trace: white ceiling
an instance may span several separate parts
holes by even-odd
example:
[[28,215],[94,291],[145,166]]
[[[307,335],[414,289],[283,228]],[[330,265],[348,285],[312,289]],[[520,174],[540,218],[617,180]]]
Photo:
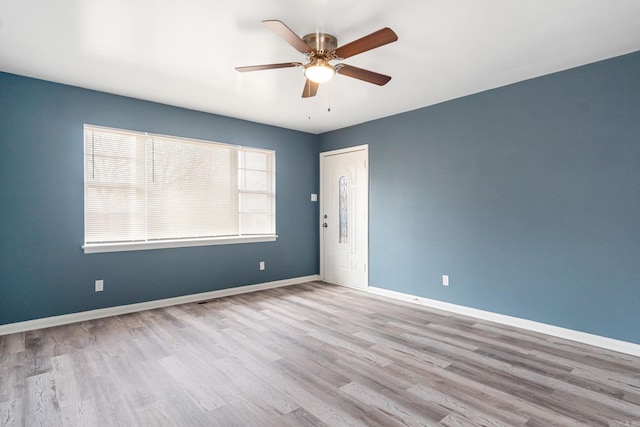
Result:
[[[320,133],[423,107],[507,84],[640,50],[640,0],[629,0],[269,0],[0,0],[0,70],[18,74],[314,133]],[[343,62],[392,76],[392,80],[383,88],[340,75],[320,88],[315,98],[301,99],[304,77],[301,67],[245,73],[235,72],[234,66],[303,61],[304,57],[261,24],[264,19],[280,19],[299,35],[320,31],[336,35],[340,46],[388,25],[398,34],[399,41],[350,58]]]

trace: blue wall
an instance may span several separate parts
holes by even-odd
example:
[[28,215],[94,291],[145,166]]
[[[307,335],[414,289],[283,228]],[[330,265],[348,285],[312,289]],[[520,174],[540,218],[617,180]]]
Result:
[[[315,274],[319,272],[318,204],[310,201],[310,194],[319,192],[317,136],[68,86],[0,73],[0,324],[183,295]],[[81,249],[83,242],[83,127],[84,123],[272,149],[276,150],[277,230],[279,237],[276,242],[84,255]],[[105,292],[94,293],[95,279],[105,279]],[[258,263],[266,260],[266,271],[259,271]]]
[[[364,124],[320,135],[320,151],[369,143],[370,158],[370,285],[633,342],[640,343],[640,53],[635,53]],[[450,274],[451,285],[447,288],[441,285],[443,274]]]
[[[370,153],[370,285],[638,343],[640,341],[640,58],[639,52],[318,136],[0,73],[0,324],[319,273],[317,206],[308,196],[318,191],[318,152],[369,143]],[[85,123],[274,149],[277,153],[277,242],[267,243],[83,255],[83,194],[82,127]],[[94,279],[105,279],[105,292],[93,292]],[[450,274],[451,287],[441,286],[441,274]],[[266,260],[267,271],[257,271],[259,260]]]

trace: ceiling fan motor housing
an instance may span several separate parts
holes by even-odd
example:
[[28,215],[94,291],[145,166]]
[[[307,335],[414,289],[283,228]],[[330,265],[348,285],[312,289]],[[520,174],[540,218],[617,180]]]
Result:
[[332,35],[324,33],[314,33],[305,35],[302,39],[305,43],[314,50],[314,54],[321,56],[325,55],[337,49],[337,38]]

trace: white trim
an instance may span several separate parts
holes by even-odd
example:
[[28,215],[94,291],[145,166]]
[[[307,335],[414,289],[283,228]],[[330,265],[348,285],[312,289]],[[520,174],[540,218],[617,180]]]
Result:
[[342,154],[348,153],[356,151],[367,151],[368,153],[368,144],[365,144],[357,146],[349,147],[341,149],[334,150],[323,152],[320,153],[320,157],[324,157]]
[[414,303],[450,312],[515,327],[577,342],[631,355],[640,357],[640,344],[633,343],[578,331],[529,320],[496,313],[412,295],[375,287],[369,287],[366,291],[370,293],[391,298]]
[[3,325],[0,325],[0,335],[16,333],[85,321],[125,314],[169,306],[196,302],[235,295],[281,287],[319,280],[319,274],[300,277],[225,289],[164,299],[81,312],[32,320]]
[[175,139],[190,143],[195,142],[222,145],[239,149],[250,149],[260,151],[269,151],[275,153],[275,150],[265,149],[254,147],[241,146],[241,145],[224,142],[215,141],[169,135],[151,133],[140,131],[115,128],[92,124],[84,122],[83,129],[89,128],[106,131],[124,133],[135,134],[136,136],[167,139]]
[[266,242],[277,241],[277,235],[261,235],[259,236],[231,236],[215,238],[186,239],[174,240],[164,240],[141,242],[98,243],[86,244],[82,246],[85,254],[95,253],[129,251],[174,248],[203,246]]

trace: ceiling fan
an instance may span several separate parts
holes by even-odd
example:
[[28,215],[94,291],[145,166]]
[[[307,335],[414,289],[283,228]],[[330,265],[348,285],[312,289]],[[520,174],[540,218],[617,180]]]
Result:
[[381,86],[389,82],[392,77],[371,71],[341,63],[332,66],[329,61],[342,60],[398,40],[398,36],[389,28],[384,28],[338,48],[336,37],[330,34],[322,33],[312,33],[300,38],[282,22],[277,20],[264,20],[264,25],[305,56],[307,63],[293,62],[237,67],[235,69],[240,72],[244,72],[293,67],[304,67],[304,72],[306,79],[302,97],[306,98],[316,96],[319,84],[329,81],[336,73]]

